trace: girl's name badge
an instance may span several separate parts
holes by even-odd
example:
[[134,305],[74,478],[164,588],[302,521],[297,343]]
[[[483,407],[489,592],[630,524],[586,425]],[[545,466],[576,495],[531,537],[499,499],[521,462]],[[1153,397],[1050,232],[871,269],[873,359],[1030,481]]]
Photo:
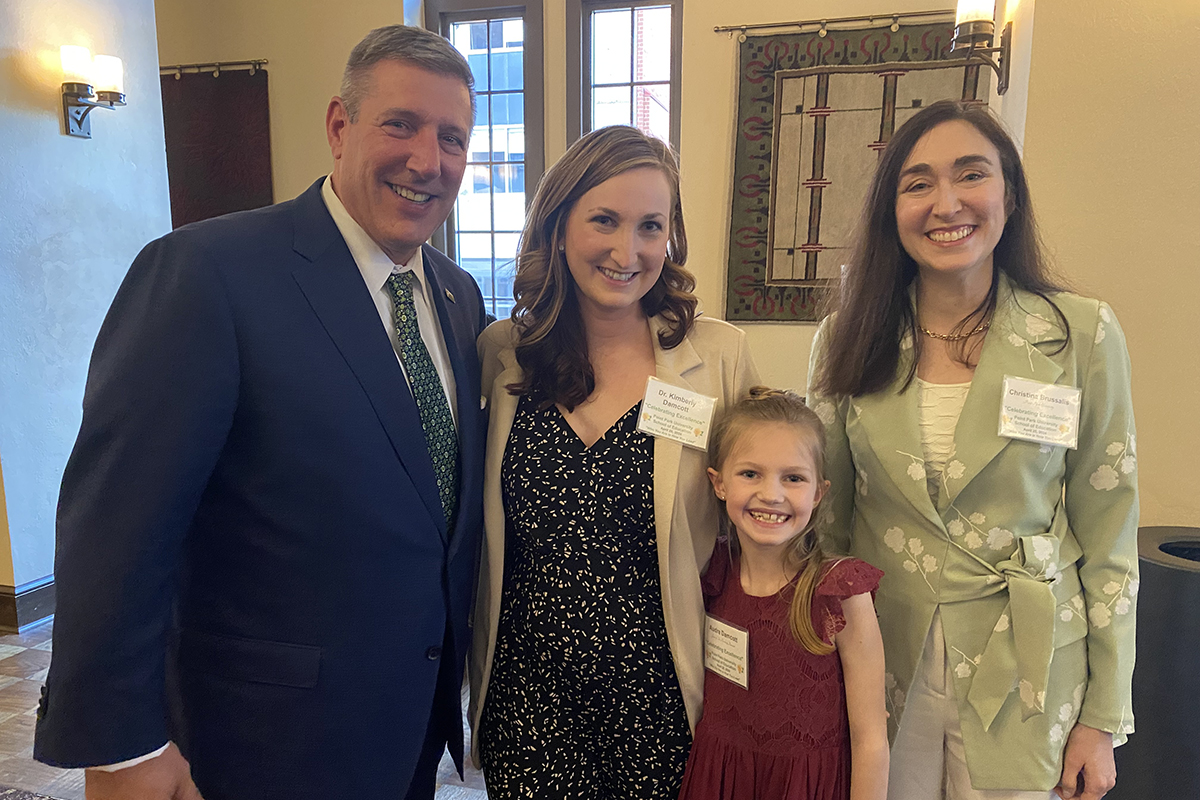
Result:
[[706,449],[716,401],[716,397],[711,397],[665,383],[649,376],[637,426],[638,430],[649,435],[670,439],[700,450]]
[[1043,383],[1005,375],[1002,386],[1002,399],[998,434],[1004,437],[1076,449],[1078,442],[1081,390],[1075,387]]
[[747,630],[724,622],[710,615],[706,615],[706,629],[704,659],[705,668],[745,689],[748,689],[748,650],[749,634]]

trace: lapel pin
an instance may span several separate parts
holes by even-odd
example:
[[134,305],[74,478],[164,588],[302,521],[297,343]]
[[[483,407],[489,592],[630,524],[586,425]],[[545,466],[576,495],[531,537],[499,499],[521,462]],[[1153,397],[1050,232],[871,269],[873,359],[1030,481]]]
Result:
[[453,303],[455,300],[453,293],[449,289],[445,289],[445,294],[448,300]]

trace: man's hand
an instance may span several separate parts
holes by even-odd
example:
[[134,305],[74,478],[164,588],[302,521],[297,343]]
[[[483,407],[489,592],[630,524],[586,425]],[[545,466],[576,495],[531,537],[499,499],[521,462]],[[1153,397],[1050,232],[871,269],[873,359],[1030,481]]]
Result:
[[165,751],[158,756],[134,766],[112,772],[90,769],[85,772],[85,800],[203,800],[192,780],[189,765],[174,743],[170,743]]
[[1099,800],[1116,784],[1116,770],[1113,752],[1112,734],[1077,723],[1069,735],[1064,753],[1062,778],[1055,792],[1064,800],[1079,798],[1083,800]]

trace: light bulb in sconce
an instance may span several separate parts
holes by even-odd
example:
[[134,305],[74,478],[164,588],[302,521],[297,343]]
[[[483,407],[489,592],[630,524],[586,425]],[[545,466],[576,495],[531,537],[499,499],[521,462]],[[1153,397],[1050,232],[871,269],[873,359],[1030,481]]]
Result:
[[126,105],[123,83],[123,66],[120,58],[98,54],[93,58],[88,48],[64,44],[60,49],[63,72],[62,90],[64,131],[67,135],[82,138],[91,138],[89,114],[94,108],[112,109]]
[[60,49],[60,54],[64,84],[70,84],[91,85],[93,61],[89,48],[72,45],[62,45]]
[[992,22],[995,14],[995,0],[958,0],[955,25],[959,26],[971,22]]
[[996,38],[995,0],[958,0],[954,33],[951,45],[951,55],[964,57],[970,63],[989,66],[997,75],[996,92],[1002,95],[1007,91],[1012,37],[1012,22],[1005,23],[1000,34],[998,46],[993,46]]
[[111,93],[124,95],[123,78],[123,63],[119,57],[104,55],[96,55],[93,60],[93,85],[98,94]]

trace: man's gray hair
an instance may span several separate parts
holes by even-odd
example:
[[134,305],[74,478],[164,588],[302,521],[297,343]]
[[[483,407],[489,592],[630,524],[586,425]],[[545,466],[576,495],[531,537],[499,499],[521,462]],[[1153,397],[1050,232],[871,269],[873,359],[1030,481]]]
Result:
[[368,74],[377,63],[384,60],[402,61],[432,72],[460,79],[469,91],[472,113],[474,117],[476,102],[473,76],[465,57],[444,38],[423,28],[401,25],[392,25],[371,30],[352,50],[345,69],[340,90],[340,95],[351,123],[356,122],[361,101],[370,88]]

